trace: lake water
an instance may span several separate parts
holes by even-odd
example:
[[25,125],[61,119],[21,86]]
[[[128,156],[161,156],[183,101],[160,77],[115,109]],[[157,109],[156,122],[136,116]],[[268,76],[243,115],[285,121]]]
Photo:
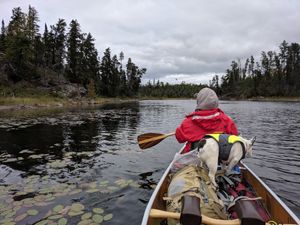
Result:
[[[186,115],[194,109],[196,100],[149,100],[144,101],[112,105],[106,105],[94,108],[84,109],[57,110],[49,114],[42,113],[37,117],[31,118],[30,114],[23,116],[21,111],[12,119],[3,113],[0,117],[0,223],[13,221],[17,224],[42,224],[45,218],[50,225],[58,222],[72,224],[94,224],[135,225],[141,224],[144,210],[156,184],[175,154],[181,147],[172,136],[153,147],[145,150],[139,150],[136,139],[138,135],[149,132],[166,133],[174,131]],[[219,107],[234,119],[241,134],[246,138],[257,137],[252,158],[244,160],[248,166],[268,184],[300,218],[300,103],[278,102],[264,102],[222,101]]]

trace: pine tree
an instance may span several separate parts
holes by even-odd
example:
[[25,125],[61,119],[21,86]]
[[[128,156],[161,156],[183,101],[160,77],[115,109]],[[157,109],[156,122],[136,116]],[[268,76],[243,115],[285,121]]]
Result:
[[7,31],[6,54],[6,58],[10,65],[8,73],[10,79],[15,82],[19,81],[23,79],[27,79],[27,74],[30,73],[28,65],[29,40],[25,37],[26,18],[24,13],[22,12],[20,7],[12,9],[12,15],[11,20],[8,25]]
[[6,31],[4,20],[2,20],[1,28],[0,41],[0,53],[4,53],[5,51],[5,47],[6,49],[5,45]]
[[80,62],[81,58],[80,47],[82,36],[79,23],[78,24],[77,20],[72,20],[70,24],[70,28],[67,39],[67,64],[66,75],[69,80],[70,81],[74,83],[80,83],[80,73],[79,75],[80,67]]
[[95,47],[94,40],[95,42],[95,40],[89,32],[87,36],[87,37],[82,39],[81,50],[82,54],[81,67],[82,72],[81,83],[86,87],[88,83],[92,80],[97,82],[97,86],[99,86],[99,73],[100,67],[98,57],[98,53]]
[[112,72],[112,67],[111,53],[110,48],[107,48],[104,53],[104,55],[102,58],[100,66],[100,72],[101,90],[101,94],[105,96],[109,96],[111,93],[111,89],[110,91],[111,85],[111,80],[109,80],[113,77]]
[[44,67],[48,67],[50,66],[52,61],[51,52],[52,47],[51,49],[51,44],[50,33],[49,35],[47,24],[45,24],[44,32],[43,35],[42,40],[44,44],[44,56],[43,54],[44,62]]
[[59,19],[57,23],[53,28],[54,32],[54,64],[53,66],[54,70],[60,74],[63,72],[64,65],[65,51],[65,46],[66,36],[65,32],[66,26],[66,21],[65,23],[64,19]]
[[139,88],[141,81],[141,77],[146,73],[146,69],[144,68],[140,69],[132,62],[131,58],[129,58],[126,67],[126,73],[128,84],[129,95],[136,95],[139,89]]

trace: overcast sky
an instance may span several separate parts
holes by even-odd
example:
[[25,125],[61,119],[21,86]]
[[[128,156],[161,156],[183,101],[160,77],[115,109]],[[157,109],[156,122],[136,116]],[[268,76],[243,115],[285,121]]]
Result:
[[259,61],[261,51],[277,50],[280,43],[285,39],[288,43],[295,42],[300,43],[300,0],[294,0],[206,0],[88,0],[81,1],[77,0],[0,0],[0,17],[7,24],[10,19],[12,8],[20,6],[23,12],[27,13],[29,5],[33,6],[39,13],[41,32],[43,32],[44,22],[48,25],[56,24],[59,18],[65,19],[68,25],[72,19],[77,19],[84,33],[90,32],[96,40],[95,44],[101,57],[107,47],[111,48],[113,54],[118,54],[123,50],[126,60],[129,56],[138,66],[148,68],[143,82],[154,79],[171,83],[180,83],[184,81],[188,83],[207,83],[214,74],[223,74],[230,65],[231,61],[239,58],[243,61],[252,55]]

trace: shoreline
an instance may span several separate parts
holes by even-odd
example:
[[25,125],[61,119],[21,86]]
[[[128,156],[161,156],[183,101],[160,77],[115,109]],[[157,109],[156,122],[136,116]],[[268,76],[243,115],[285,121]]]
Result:
[[7,98],[0,98],[0,112],[3,111],[25,110],[38,109],[63,108],[76,107],[94,106],[113,103],[120,103],[132,101],[136,101],[138,99],[130,98],[102,98],[100,97],[92,99],[93,98],[82,98],[70,99],[42,97],[11,97]]
[[[151,97],[147,98],[143,97],[139,98],[110,98],[100,97],[92,99],[93,98],[80,98],[72,99],[41,97],[13,97],[5,98],[1,97],[0,100],[0,111],[24,110],[28,109],[47,108],[63,108],[81,106],[93,106],[112,103],[119,103],[131,101],[146,100],[155,100],[190,99],[192,98],[165,98]],[[254,98],[245,99],[231,98],[220,98],[220,100],[229,101],[248,101],[271,102],[300,102],[300,97],[258,97]]]

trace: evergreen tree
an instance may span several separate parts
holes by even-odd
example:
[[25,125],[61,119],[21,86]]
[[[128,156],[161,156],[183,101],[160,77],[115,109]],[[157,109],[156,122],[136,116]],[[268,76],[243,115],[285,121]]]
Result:
[[[89,32],[87,36],[87,37],[83,39],[81,46],[82,57],[81,66],[81,72],[82,76],[81,79],[81,83],[86,87],[89,83],[91,86],[91,80],[93,80],[93,85],[96,85],[98,88],[96,89],[99,89],[99,81],[100,82],[99,78],[99,74],[100,66],[98,58],[98,53],[95,47],[94,40],[95,42],[95,40]],[[95,84],[94,80],[95,82],[96,80],[97,84]]]
[[54,48],[54,64],[53,66],[54,70],[58,72],[59,74],[63,72],[64,67],[65,49],[66,33],[65,35],[66,26],[66,22],[63,20],[65,19],[59,19],[57,23],[53,28],[54,32],[54,44],[53,42]]
[[100,93],[105,96],[113,96],[113,94],[111,90],[112,86],[111,84],[112,84],[111,80],[113,76],[113,72],[112,70],[113,66],[111,58],[111,53],[110,48],[107,48],[104,53],[104,55],[102,58],[100,66],[100,73],[101,89]]
[[124,59],[124,53],[121,51],[119,55],[120,67],[120,72],[119,70],[120,78],[120,92],[119,90],[120,95],[125,96],[127,95],[127,85],[126,74],[124,70],[123,71],[123,66],[122,62]]
[[74,83],[80,83],[80,77],[81,75],[79,74],[80,68],[81,55],[80,50],[80,46],[82,38],[82,36],[79,23],[78,24],[77,20],[72,20],[70,24],[70,29],[68,34],[67,43],[67,64],[66,75],[69,80],[70,81]]
[[8,25],[7,31],[6,54],[6,58],[10,65],[8,73],[10,79],[15,82],[19,81],[23,79],[27,79],[27,75],[29,72],[28,59],[29,47],[30,41],[25,37],[26,18],[24,13],[22,12],[20,7],[12,9],[12,15],[11,20]]
[[38,21],[39,22],[38,14],[37,10],[29,5],[28,14],[26,20],[26,26],[25,28],[26,36],[32,44],[34,42],[35,38],[38,35],[39,29]]
[[138,93],[139,87],[141,83],[141,77],[146,73],[146,69],[145,68],[139,69],[131,60],[131,58],[129,58],[127,63],[126,66],[126,73],[128,84],[129,95],[134,95]]
[[5,45],[6,31],[4,20],[2,20],[1,28],[0,41],[0,53],[4,53],[5,51],[5,47],[6,49]]
[[51,65],[52,59],[51,54],[52,56],[51,52],[52,52],[50,33],[49,35],[47,24],[45,24],[45,26],[42,40],[44,44],[44,56],[43,54],[44,62],[44,67],[49,67]]

